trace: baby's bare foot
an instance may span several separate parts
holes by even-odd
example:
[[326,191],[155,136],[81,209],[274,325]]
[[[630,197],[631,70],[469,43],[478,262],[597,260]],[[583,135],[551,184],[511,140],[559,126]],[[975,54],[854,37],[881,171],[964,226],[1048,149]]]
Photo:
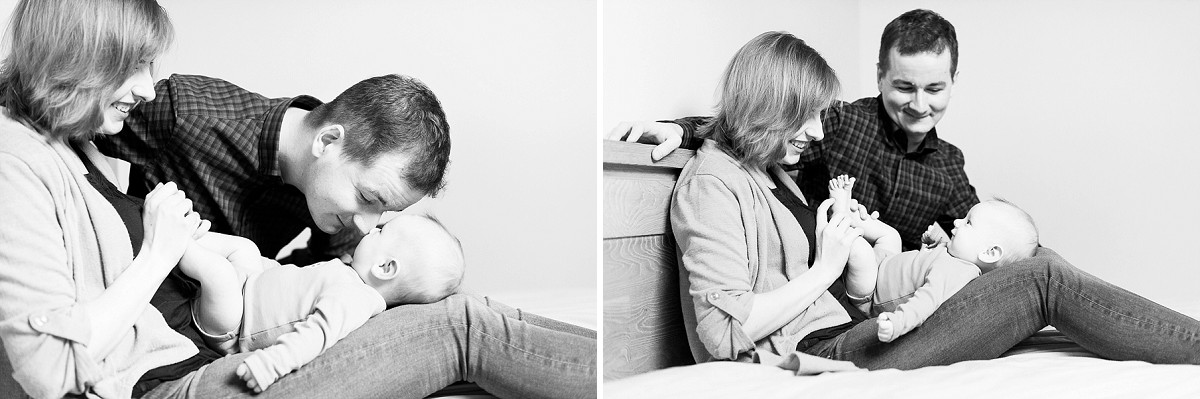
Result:
[[829,187],[830,198],[836,200],[832,208],[834,213],[844,213],[849,211],[851,192],[856,179],[844,174],[830,180]]

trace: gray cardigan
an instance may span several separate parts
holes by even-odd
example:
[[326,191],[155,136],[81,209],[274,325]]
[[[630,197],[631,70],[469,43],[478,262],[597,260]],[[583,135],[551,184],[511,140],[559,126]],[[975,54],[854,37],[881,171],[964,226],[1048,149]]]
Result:
[[[128,311],[140,313],[138,319],[104,358],[92,358],[86,347],[91,337],[89,316],[79,304],[100,296],[133,260],[127,229],[114,208],[86,179],[86,169],[74,151],[64,141],[50,141],[32,129],[9,118],[7,110],[0,107],[0,345],[5,355],[0,361],[0,398],[20,397],[23,393],[37,398],[62,397],[68,394],[107,398],[129,397],[136,381],[149,369],[181,361],[198,352],[190,341],[170,328],[155,308],[149,305]],[[89,159],[101,160],[99,152],[89,143],[86,147]]]
[[[770,178],[762,172],[749,169],[720,149],[715,142],[707,139],[696,154],[684,167],[676,184],[670,211],[671,226],[677,242],[681,277],[681,297],[685,324],[694,357],[699,362],[714,360],[758,361],[772,365],[778,361],[775,357],[794,352],[797,343],[811,331],[850,322],[850,318],[834,297],[825,291],[813,304],[796,304],[808,308],[773,334],[753,343],[740,327],[753,306],[755,294],[773,291],[793,279],[801,278],[808,269],[808,241],[795,217],[770,191]],[[777,175],[787,188],[803,198],[795,184],[777,165],[768,172]]]

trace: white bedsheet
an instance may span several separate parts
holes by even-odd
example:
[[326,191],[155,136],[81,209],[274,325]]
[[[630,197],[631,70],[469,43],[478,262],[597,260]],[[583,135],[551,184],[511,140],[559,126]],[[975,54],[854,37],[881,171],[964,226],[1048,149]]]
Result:
[[[1180,365],[1155,365],[1138,361],[1112,361],[1100,359],[1073,344],[1051,343],[1016,349],[1000,359],[962,362],[947,366],[928,367],[911,371],[888,370],[829,373],[813,376],[796,377],[790,371],[764,365],[726,362],[717,362],[666,369],[605,383],[603,389],[603,398],[803,398],[807,397],[902,398],[1041,398],[1200,398],[1200,366]],[[1200,308],[1189,307],[1181,311],[1195,318],[1200,314]]]
[[1042,356],[1030,354],[985,361],[972,361],[908,371],[891,370],[833,373],[801,377],[794,376],[790,371],[762,365],[727,362],[718,362],[666,369],[604,384],[603,398],[735,398],[794,398],[813,397],[898,398],[1030,398],[1039,397],[1062,398],[1200,398],[1200,366],[1156,365],[1136,361],[1118,362],[1079,356]]

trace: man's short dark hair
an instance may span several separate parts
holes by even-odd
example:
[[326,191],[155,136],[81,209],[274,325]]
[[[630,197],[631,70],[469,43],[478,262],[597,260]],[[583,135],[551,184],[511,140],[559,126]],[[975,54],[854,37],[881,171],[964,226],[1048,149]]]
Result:
[[306,123],[315,128],[340,123],[347,131],[343,156],[368,168],[383,154],[402,153],[409,157],[409,164],[404,168],[403,177],[412,188],[434,197],[444,185],[443,179],[449,159],[450,148],[449,127],[439,101],[430,89],[416,78],[392,74],[366,79],[350,87],[333,100],[314,109],[306,118]]
[[905,13],[896,18],[886,26],[882,35],[879,53],[879,65],[882,71],[887,71],[890,66],[888,62],[888,54],[892,48],[896,48],[900,55],[912,55],[927,52],[939,54],[948,49],[951,56],[951,77],[956,73],[958,60],[958,44],[954,27],[951,23],[933,11],[922,9],[917,9]]

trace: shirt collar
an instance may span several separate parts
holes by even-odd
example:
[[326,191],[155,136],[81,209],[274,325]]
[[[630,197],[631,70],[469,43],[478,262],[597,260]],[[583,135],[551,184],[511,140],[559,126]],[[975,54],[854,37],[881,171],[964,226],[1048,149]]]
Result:
[[[907,153],[908,141],[907,133],[903,131],[887,112],[882,99],[882,94],[877,99],[877,110],[879,119],[883,122],[882,125],[885,135],[890,143],[898,148],[901,153]],[[914,154],[921,155],[934,153],[940,150],[941,144],[937,134],[935,126],[925,137]]]
[[281,177],[278,159],[278,140],[285,112],[292,107],[310,111],[324,103],[313,97],[305,95],[301,95],[290,99],[285,99],[268,110],[264,117],[259,144],[259,157],[260,173],[270,176]]

